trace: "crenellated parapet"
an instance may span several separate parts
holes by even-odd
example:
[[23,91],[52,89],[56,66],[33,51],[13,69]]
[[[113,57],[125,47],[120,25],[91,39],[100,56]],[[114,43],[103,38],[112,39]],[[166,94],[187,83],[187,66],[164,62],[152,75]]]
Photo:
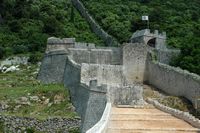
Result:
[[152,33],[151,31],[150,33],[150,29],[143,29],[145,30],[136,31],[132,36],[130,40],[131,43],[143,43],[148,45],[156,49],[166,49],[166,41],[167,35],[166,37],[166,32],[159,33],[158,30],[156,30]]
[[50,52],[51,51],[63,50],[67,50],[69,48],[73,48],[75,44],[76,40],[75,42],[75,38],[67,38],[59,39],[61,38],[50,37],[49,39],[48,37],[47,44],[46,53]]

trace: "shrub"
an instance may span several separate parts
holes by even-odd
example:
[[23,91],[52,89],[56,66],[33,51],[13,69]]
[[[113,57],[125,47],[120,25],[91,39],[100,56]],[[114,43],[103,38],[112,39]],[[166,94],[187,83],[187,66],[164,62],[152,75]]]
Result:
[[2,59],[4,57],[5,53],[5,49],[2,47],[0,47],[0,59]]
[[14,54],[19,54],[28,52],[28,48],[26,46],[22,45],[17,45],[13,47],[13,50]]
[[32,128],[30,128],[25,130],[27,131],[25,132],[30,133],[34,133],[36,131]]
[[4,124],[1,120],[0,122],[0,133],[3,133],[4,131]]
[[77,127],[73,127],[69,129],[68,132],[71,133],[80,133],[80,129]]
[[30,54],[29,62],[33,64],[35,64],[40,61],[42,60],[43,54],[39,52],[35,52],[37,53]]

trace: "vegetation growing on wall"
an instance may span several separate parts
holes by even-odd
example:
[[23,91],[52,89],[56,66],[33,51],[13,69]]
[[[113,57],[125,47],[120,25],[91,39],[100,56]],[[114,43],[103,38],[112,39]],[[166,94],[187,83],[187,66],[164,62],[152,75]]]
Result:
[[200,0],[169,0],[165,1],[161,0],[99,0],[81,0],[89,11],[90,13],[96,20],[108,33],[117,38],[120,43],[128,41],[133,33],[137,30],[147,28],[146,22],[142,21],[141,18],[142,15],[148,15],[150,20],[150,29],[154,30],[156,29],[160,31],[166,31],[168,36],[168,45],[174,47],[181,48],[182,52],[180,58],[176,59],[173,65],[178,66],[196,73],[200,74],[200,35]]
[[34,1],[36,0],[0,0],[0,58],[4,57],[8,55],[24,53],[28,53],[29,52],[33,53],[37,51],[43,52],[46,46],[46,42],[47,38],[51,36],[62,37],[75,37],[79,41],[90,42],[94,42],[98,44],[103,42],[93,33],[91,31],[87,23],[71,5],[70,0],[58,0],[60,1],[52,0],[40,0]]

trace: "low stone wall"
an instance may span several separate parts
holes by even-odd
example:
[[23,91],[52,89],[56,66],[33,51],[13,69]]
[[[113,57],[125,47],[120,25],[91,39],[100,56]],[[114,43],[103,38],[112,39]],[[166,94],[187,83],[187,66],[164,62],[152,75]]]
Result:
[[145,103],[143,99],[143,95],[142,97],[143,91],[143,87],[140,85],[131,85],[127,86],[109,86],[108,89],[108,94],[107,94],[109,102],[111,102],[113,106],[120,105],[132,105],[130,106],[139,105],[144,105]]
[[147,102],[154,105],[155,107],[163,111],[171,114],[176,117],[180,119],[182,119],[189,123],[193,126],[197,128],[200,128],[200,120],[196,118],[192,115],[187,112],[184,112],[179,110],[173,109],[169,107],[163,105],[159,103],[159,102],[152,99],[147,99]]
[[87,10],[84,6],[81,1],[77,0],[72,0],[72,2],[75,7],[86,20],[90,25],[90,26],[94,33],[98,36],[109,46],[118,46],[118,42],[111,36],[106,33],[95,21],[90,15]]
[[8,116],[0,115],[0,121],[4,123],[5,128],[5,132],[10,132],[15,133],[22,132],[28,129],[33,129],[36,131],[46,132],[51,133],[60,132],[64,133],[68,133],[68,130],[71,128],[79,127],[81,122],[79,119],[75,119],[57,118],[53,118],[45,120],[44,121],[38,120],[34,118],[19,117],[13,116]]
[[184,70],[160,63],[153,61],[148,61],[147,68],[147,75],[148,83],[156,87],[169,94],[177,96],[182,96],[190,100],[193,104],[194,105],[196,105],[196,100],[200,98],[200,76],[197,75]]
[[116,65],[107,65],[91,64],[87,64],[83,63],[81,67],[81,82],[86,84],[89,85],[90,80],[94,79],[98,81],[98,85],[104,84],[111,85],[121,85],[125,83],[124,78],[122,70],[122,66]]
[[63,83],[63,75],[65,68],[66,61],[68,52],[64,50],[60,50],[58,51],[53,51],[45,54],[44,58],[43,58],[39,73],[37,79],[38,79],[44,83]]
[[110,119],[111,107],[112,107],[111,103],[107,103],[106,106],[106,107],[100,121],[96,124],[90,129],[85,133],[105,133],[108,125],[109,117]]

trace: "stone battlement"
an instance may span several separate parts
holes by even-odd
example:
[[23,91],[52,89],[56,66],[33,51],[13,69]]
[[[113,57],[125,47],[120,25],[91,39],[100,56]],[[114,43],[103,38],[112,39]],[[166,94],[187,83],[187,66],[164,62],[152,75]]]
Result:
[[137,43],[135,42],[144,43],[156,49],[167,49],[166,46],[166,41],[167,35],[166,37],[166,32],[159,33],[158,30],[155,30],[153,34],[152,32],[151,34],[150,29],[143,29],[145,30],[136,31],[132,36],[130,40],[131,43]]
[[160,38],[166,39],[167,35],[166,37],[166,32],[159,33],[159,32],[160,31],[156,30],[152,33],[151,34],[150,29],[145,29],[143,30],[137,31],[132,35],[131,39],[138,37],[145,36],[155,37]]

